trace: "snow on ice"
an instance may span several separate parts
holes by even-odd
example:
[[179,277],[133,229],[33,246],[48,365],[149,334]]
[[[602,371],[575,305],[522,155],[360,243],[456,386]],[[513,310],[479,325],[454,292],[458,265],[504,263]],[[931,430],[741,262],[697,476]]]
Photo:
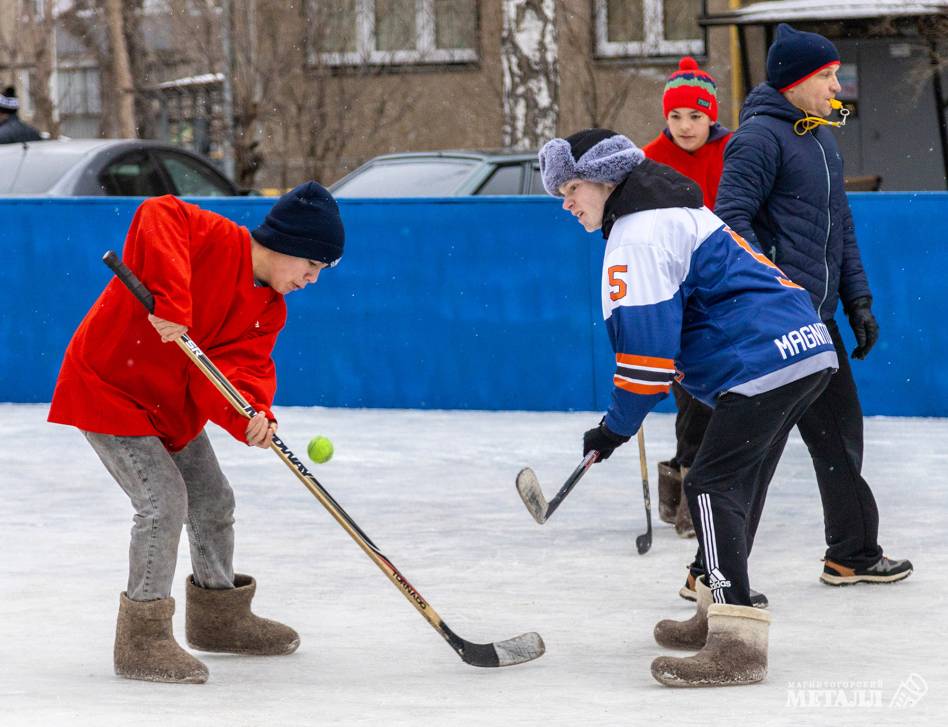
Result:
[[[281,659],[199,654],[212,673],[204,686],[150,684],[119,679],[112,674],[112,640],[119,593],[125,585],[131,506],[76,430],[45,424],[46,406],[1,404],[2,514],[0,529],[0,725],[529,725],[734,724],[736,720],[757,725],[940,725],[948,705],[946,488],[948,419],[867,418],[865,471],[881,510],[880,540],[889,556],[912,558],[917,572],[898,585],[831,588],[818,583],[824,545],[819,497],[807,451],[795,434],[777,472],[750,563],[752,585],[769,596],[773,617],[768,680],[759,686],[683,691],[661,687],[649,675],[650,660],[663,652],[652,640],[652,626],[663,617],[688,618],[693,607],[677,596],[694,545],[657,520],[652,551],[639,557],[633,542],[645,525],[635,443],[591,470],[549,522],[540,527],[530,518],[513,487],[520,467],[532,465],[550,497],[580,460],[580,434],[599,419],[596,413],[459,412],[278,408],[281,435],[298,455],[313,434],[329,435],[337,450],[332,462],[312,468],[318,479],[459,635],[475,642],[497,641],[534,629],[546,640],[547,654],[533,663],[504,669],[477,669],[464,664],[272,453],[242,446],[211,425],[210,434],[237,495],[237,568],[258,578],[256,611],[295,626],[303,640],[298,653]],[[650,477],[673,450],[673,417],[651,414],[646,423]],[[176,580],[176,632],[183,643],[183,581],[190,570],[183,536]]]

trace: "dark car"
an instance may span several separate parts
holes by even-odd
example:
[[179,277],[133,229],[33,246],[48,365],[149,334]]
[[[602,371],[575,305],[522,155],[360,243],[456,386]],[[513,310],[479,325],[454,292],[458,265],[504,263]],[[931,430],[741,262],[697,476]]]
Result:
[[440,151],[381,155],[370,160],[332,185],[329,190],[337,197],[445,197],[475,195],[540,195],[545,193],[540,176],[536,153],[475,151]]
[[172,194],[179,196],[237,196],[245,193],[218,171],[212,162],[198,155],[170,144],[154,141],[114,139],[75,139],[71,140],[47,140],[34,142],[0,145],[0,196],[127,196],[144,197]]

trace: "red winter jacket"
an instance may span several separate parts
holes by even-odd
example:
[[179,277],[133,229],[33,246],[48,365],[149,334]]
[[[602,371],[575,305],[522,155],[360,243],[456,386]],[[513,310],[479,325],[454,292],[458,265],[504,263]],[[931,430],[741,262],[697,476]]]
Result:
[[[274,420],[270,410],[276,386],[275,367],[270,354],[287,317],[284,298],[270,288],[254,285],[249,231],[225,218],[170,196],[150,199],[138,207],[127,236],[122,259],[154,295],[156,316],[188,327],[188,334],[253,406]],[[82,321],[67,348],[47,420],[98,433],[131,436],[157,435],[169,451],[179,451],[198,435],[209,419],[240,440],[245,441],[246,418],[231,406],[175,343],[163,344],[147,318],[147,310],[118,280],[113,278]]]
[[694,153],[688,152],[676,145],[664,130],[651,142],[642,149],[648,158],[671,167],[693,180],[702,188],[705,206],[713,211],[715,205],[718,188],[723,169],[723,157],[725,147],[732,134],[722,127],[714,127],[708,141]]

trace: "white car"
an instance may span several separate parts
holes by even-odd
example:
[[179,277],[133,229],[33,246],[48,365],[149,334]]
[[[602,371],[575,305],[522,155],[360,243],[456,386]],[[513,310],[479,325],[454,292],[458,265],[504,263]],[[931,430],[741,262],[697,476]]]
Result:
[[145,197],[173,194],[179,196],[236,196],[249,193],[240,189],[217,169],[212,162],[194,153],[167,143],[144,140],[110,139],[74,139],[70,140],[48,140],[0,145],[0,196],[122,196]]

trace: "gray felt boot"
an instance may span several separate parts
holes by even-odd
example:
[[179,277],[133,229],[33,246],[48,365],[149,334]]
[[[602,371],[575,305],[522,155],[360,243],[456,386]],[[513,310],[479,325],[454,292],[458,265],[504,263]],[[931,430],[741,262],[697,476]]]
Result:
[[682,482],[680,492],[680,498],[674,522],[676,533],[683,538],[695,538],[696,534],[684,489],[683,479],[687,476],[688,468],[682,467],[681,472]]
[[658,483],[659,501],[658,512],[661,520],[669,524],[675,524],[676,517],[681,495],[681,475],[678,469],[671,466],[671,462],[658,462]]
[[117,675],[125,678],[156,682],[179,683],[205,683],[209,677],[207,667],[183,649],[176,641],[172,632],[172,618],[175,608],[174,598],[170,598],[148,601],[131,601],[123,591],[120,597],[120,604],[114,648],[114,668]]
[[705,645],[708,631],[708,620],[707,616],[708,608],[712,603],[712,596],[711,591],[704,583],[704,575],[695,580],[697,611],[690,619],[684,621],[662,620],[654,627],[654,638],[659,645],[671,649],[683,649],[698,651]]
[[650,668],[654,679],[667,686],[680,687],[708,687],[741,685],[757,683],[765,678],[767,673],[768,631],[771,618],[768,612],[749,606],[712,603],[708,609],[708,632],[705,646],[694,656],[680,658],[663,656],[654,660]]
[[298,648],[300,641],[299,635],[291,628],[283,624],[256,616],[251,611],[251,604],[255,591],[256,583],[252,577],[235,573],[235,588],[216,590],[200,588],[193,581],[193,575],[187,578],[186,638],[190,647],[203,651],[267,656],[292,654]]

